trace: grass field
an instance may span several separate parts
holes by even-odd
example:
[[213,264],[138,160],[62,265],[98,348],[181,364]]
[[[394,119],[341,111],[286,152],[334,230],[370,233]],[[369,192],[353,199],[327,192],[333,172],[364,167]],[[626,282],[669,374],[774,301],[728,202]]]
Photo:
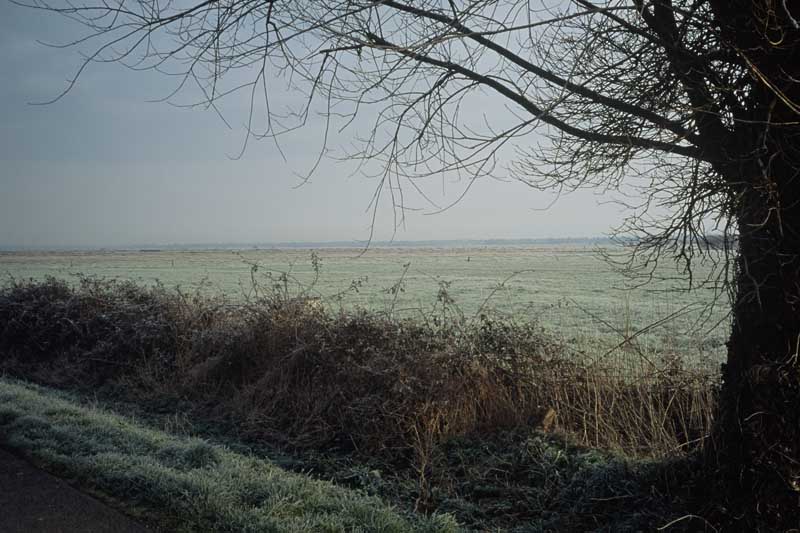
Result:
[[[328,308],[361,306],[373,310],[413,316],[448,302],[448,311],[474,316],[485,305],[521,320],[533,319],[577,349],[595,355],[612,348],[642,329],[647,331],[636,337],[637,349],[650,353],[687,355],[691,360],[717,362],[723,357],[728,324],[724,302],[703,320],[703,311],[714,296],[711,290],[687,292],[666,292],[663,285],[627,290],[624,278],[600,258],[594,246],[543,245],[539,246],[492,246],[468,248],[374,248],[361,255],[358,249],[280,249],[233,251],[229,250],[0,253],[0,274],[17,278],[74,277],[78,274],[132,280],[147,283],[161,282],[168,287],[179,286],[188,291],[222,292],[234,302],[253,294],[253,282],[267,285],[279,282],[280,273],[288,273],[288,290],[322,298]],[[674,269],[664,269],[664,276],[676,276]],[[312,253],[320,260],[314,263]]]

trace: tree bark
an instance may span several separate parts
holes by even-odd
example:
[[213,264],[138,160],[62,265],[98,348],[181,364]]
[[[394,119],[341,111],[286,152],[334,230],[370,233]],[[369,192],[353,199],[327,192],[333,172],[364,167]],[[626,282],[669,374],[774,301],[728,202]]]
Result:
[[731,215],[738,219],[738,234],[733,325],[729,342],[715,430],[709,452],[719,480],[710,499],[722,503],[723,529],[739,531],[783,531],[800,529],[800,326],[800,125],[800,29],[797,22],[800,10],[796,2],[776,2],[769,0],[709,0],[724,44],[738,57],[747,81],[738,94],[732,133],[723,143],[718,170],[730,186]]
[[[772,182],[749,188],[739,209],[739,233],[736,288],[733,328],[728,344],[728,359],[724,367],[717,426],[711,449],[721,485],[718,489],[723,497],[723,523],[736,524],[736,530],[753,530],[784,531],[800,528],[800,367],[798,363],[800,339],[800,193],[795,170],[777,163],[761,179]],[[776,155],[772,163],[781,162]]]

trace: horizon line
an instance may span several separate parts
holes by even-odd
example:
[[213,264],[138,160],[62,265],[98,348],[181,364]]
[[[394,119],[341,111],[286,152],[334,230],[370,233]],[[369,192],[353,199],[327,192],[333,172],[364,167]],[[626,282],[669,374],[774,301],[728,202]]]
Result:
[[604,236],[566,236],[564,237],[543,237],[521,238],[443,239],[385,240],[376,241],[354,240],[304,241],[250,242],[222,242],[146,243],[81,245],[73,244],[58,245],[54,244],[36,245],[0,244],[0,252],[27,251],[143,251],[182,250],[218,250],[304,248],[352,248],[433,246],[458,243],[478,245],[525,244],[553,244],[573,242],[610,242],[612,237]]

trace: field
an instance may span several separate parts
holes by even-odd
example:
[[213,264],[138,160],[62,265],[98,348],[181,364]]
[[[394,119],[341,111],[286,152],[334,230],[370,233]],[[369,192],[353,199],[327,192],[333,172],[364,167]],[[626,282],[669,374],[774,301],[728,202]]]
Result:
[[[180,286],[186,292],[224,293],[233,303],[254,295],[254,285],[264,288],[277,284],[294,293],[322,299],[327,309],[362,307],[408,317],[425,312],[463,313],[467,319],[489,308],[513,316],[518,321],[534,320],[578,351],[596,358],[633,336],[636,349],[651,354],[680,354],[691,360],[715,364],[723,356],[728,327],[724,302],[707,313],[714,291],[667,292],[664,285],[633,289],[626,288],[626,279],[600,258],[596,246],[544,245],[538,246],[492,246],[465,248],[373,248],[362,254],[358,249],[305,249],[67,252],[25,252],[0,254],[0,274],[18,279],[53,277],[76,279],[80,275],[127,279],[147,284],[158,281],[168,287]],[[674,269],[662,269],[665,276],[676,276]]]

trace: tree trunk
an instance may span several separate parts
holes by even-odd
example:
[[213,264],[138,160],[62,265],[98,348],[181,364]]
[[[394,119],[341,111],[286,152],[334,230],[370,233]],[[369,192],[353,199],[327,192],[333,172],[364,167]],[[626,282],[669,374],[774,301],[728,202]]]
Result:
[[728,344],[728,359],[724,369],[717,428],[711,450],[720,473],[717,502],[722,495],[724,523],[743,531],[783,531],[800,528],[800,367],[798,363],[800,340],[800,186],[795,170],[780,164],[777,156],[767,174],[761,167],[752,168],[762,176],[749,184],[739,208],[739,236],[733,329]]
[[723,41],[741,62],[748,81],[739,94],[737,119],[730,138],[722,141],[718,170],[730,187],[731,215],[737,218],[739,233],[733,327],[729,341],[716,427],[710,448],[719,483],[710,497],[723,504],[724,530],[747,531],[783,531],[800,529],[800,331],[800,126],[800,30],[798,23],[800,8],[796,2],[776,2],[772,0],[709,0]]

